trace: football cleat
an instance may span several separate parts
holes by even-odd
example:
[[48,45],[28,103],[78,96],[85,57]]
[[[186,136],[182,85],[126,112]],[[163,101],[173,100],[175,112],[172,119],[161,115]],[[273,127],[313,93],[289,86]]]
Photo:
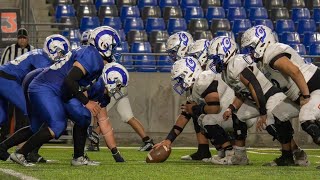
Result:
[[144,145],[141,146],[138,151],[150,151],[153,147],[154,146],[153,139],[150,139],[146,141],[145,140]]
[[87,146],[87,150],[90,151],[100,151],[99,144],[98,142],[97,144],[92,141],[89,142],[91,143]]
[[10,158],[12,161],[24,166],[29,167],[33,166],[36,164],[30,163],[28,163],[25,158],[23,154],[16,153],[12,153],[10,156]]
[[310,160],[309,162],[308,157],[304,150],[303,150],[299,148],[298,149],[293,151],[294,163],[299,166],[309,166],[310,164]]
[[125,162],[125,161],[121,155],[119,151],[117,153],[113,154],[112,155],[115,161],[118,162]]
[[207,158],[211,158],[211,154],[210,151],[201,153],[197,151],[197,152],[194,153],[190,155],[186,155],[181,157],[181,160],[201,160]]
[[55,161],[53,160],[47,160],[42,157],[42,156],[37,153],[35,153],[31,152],[31,154],[30,152],[26,158],[27,162],[32,163],[49,163]]
[[236,155],[234,150],[228,150],[226,151],[225,152],[226,156],[223,158],[211,158],[211,162],[214,164],[221,165],[248,165],[249,161],[247,157],[247,156]]
[[96,166],[100,165],[100,162],[92,161],[87,157],[89,156],[84,155],[86,156],[81,156],[75,159],[75,158],[72,159],[71,164],[73,166],[82,166],[86,165],[91,166]]
[[225,153],[224,149],[219,150],[217,151],[217,155],[215,155],[209,158],[203,158],[202,161],[207,163],[211,163],[212,159],[213,158],[217,159],[221,159],[225,157]]
[[293,156],[289,157],[280,156],[280,157],[275,159],[272,161],[268,163],[263,164],[263,166],[295,166],[295,162],[294,161]]

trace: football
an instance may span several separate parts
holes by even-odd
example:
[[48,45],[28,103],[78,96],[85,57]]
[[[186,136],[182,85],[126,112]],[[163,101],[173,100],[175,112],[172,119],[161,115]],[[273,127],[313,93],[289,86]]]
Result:
[[166,147],[166,146],[163,145],[161,146],[156,149],[152,149],[148,154],[146,158],[146,162],[149,163],[160,163],[166,161],[168,157],[169,157],[171,152],[171,148]]

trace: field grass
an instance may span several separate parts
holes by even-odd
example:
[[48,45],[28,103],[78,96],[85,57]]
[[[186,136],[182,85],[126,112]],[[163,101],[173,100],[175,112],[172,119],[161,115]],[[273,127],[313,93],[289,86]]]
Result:
[[[34,167],[25,167],[9,162],[0,162],[0,169],[11,169],[17,172],[39,179],[61,179],[65,180],[70,179],[291,179],[305,179],[309,180],[314,179],[320,179],[320,170],[315,167],[320,165],[320,150],[307,150],[311,163],[311,167],[263,167],[262,164],[272,160],[279,155],[280,151],[269,149],[249,149],[248,153],[251,163],[247,166],[223,166],[215,165],[199,162],[181,161],[180,156],[192,153],[195,149],[173,149],[170,157],[165,163],[157,164],[148,164],[144,162],[147,152],[139,152],[135,149],[119,148],[126,161],[125,163],[115,163],[109,151],[103,149],[99,152],[89,152],[88,154],[91,159],[99,161],[103,164],[96,166],[74,167],[70,166],[70,162],[73,149],[69,148],[44,148],[39,152],[48,159],[58,160],[50,164],[38,164]],[[0,179],[15,179],[15,178],[0,172]],[[216,151],[212,150],[213,154]]]

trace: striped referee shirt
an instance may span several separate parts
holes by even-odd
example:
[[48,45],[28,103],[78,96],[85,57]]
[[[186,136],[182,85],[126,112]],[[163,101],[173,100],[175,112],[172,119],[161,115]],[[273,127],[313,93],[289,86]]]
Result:
[[19,43],[17,43],[6,47],[6,48],[3,53],[1,58],[0,65],[2,65],[10,61],[15,59],[16,57],[21,56],[21,55],[34,49],[34,47],[28,44],[25,48],[21,48],[18,44]]

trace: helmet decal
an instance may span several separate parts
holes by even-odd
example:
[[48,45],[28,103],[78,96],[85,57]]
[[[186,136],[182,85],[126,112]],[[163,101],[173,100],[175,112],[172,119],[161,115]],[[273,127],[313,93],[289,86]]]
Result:
[[182,43],[186,46],[188,45],[188,42],[189,40],[186,34],[184,33],[179,33],[179,38]]
[[50,48],[50,44],[54,41],[59,41],[63,43],[64,49],[63,49],[66,53],[68,50],[68,44],[64,41],[66,40],[60,37],[55,37],[51,38],[47,43],[46,46],[48,47],[49,53],[53,54],[56,53],[56,48],[54,51]]
[[261,41],[261,42],[265,42],[264,41],[266,37],[266,32],[264,28],[262,27],[264,26],[256,26],[255,32],[255,36],[259,38]]
[[186,66],[190,68],[191,71],[194,71],[196,67],[196,63],[194,62],[192,58],[186,58]]
[[204,49],[208,49],[209,45],[210,45],[210,41],[208,40],[206,40],[204,44]]
[[[104,73],[108,74],[113,71],[115,71],[119,73],[122,77],[123,84],[127,84],[127,82],[128,78],[126,72],[122,69],[118,67],[114,66],[110,68]],[[107,83],[109,84],[113,84],[116,83],[116,82],[109,79],[107,79]]]
[[231,43],[229,38],[228,37],[224,37],[222,40],[221,45],[223,49],[224,52],[227,53],[231,47]]
[[[101,37],[107,34],[113,37],[117,44],[121,41],[120,40],[118,36],[113,34],[115,33],[114,32],[110,30],[104,30],[100,32],[96,35],[95,41],[94,39],[95,42],[95,46],[98,50],[102,52],[105,52],[110,49],[106,49],[104,50],[100,48],[99,47],[99,41]],[[110,46],[110,44],[107,45]]]

